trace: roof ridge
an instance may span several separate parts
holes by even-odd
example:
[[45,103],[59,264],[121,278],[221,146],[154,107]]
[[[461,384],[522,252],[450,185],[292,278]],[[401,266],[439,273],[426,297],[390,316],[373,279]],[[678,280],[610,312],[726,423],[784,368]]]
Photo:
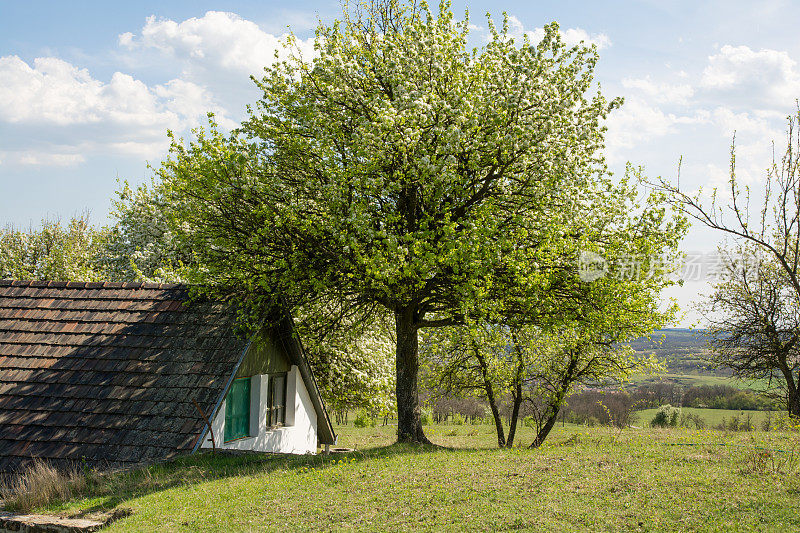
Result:
[[91,282],[61,281],[0,279],[0,287],[16,287],[49,288],[84,289],[120,289],[163,290],[183,288],[188,286],[182,283],[163,283],[141,282]]

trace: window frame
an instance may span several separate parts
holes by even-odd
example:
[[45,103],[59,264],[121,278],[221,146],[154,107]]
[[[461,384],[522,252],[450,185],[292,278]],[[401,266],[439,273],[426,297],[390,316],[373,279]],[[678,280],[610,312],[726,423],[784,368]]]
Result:
[[[267,393],[267,401],[265,419],[266,417],[266,426],[268,430],[286,426],[286,414],[288,399],[288,372],[268,374]],[[282,398],[282,404],[276,404],[275,399],[275,386],[277,383],[277,378],[282,378],[283,382]],[[277,420],[272,420],[278,410]]]

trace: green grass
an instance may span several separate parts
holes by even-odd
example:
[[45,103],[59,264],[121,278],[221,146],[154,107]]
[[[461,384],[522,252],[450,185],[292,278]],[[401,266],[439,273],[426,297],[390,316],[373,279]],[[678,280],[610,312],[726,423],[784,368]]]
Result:
[[[800,529],[800,484],[795,455],[777,453],[768,457],[754,446],[785,450],[800,450],[797,432],[730,434],[714,431],[664,430],[647,429],[618,431],[607,428],[557,427],[542,449],[493,450],[494,438],[491,426],[426,426],[432,441],[453,449],[392,444],[394,427],[339,427],[340,445],[359,451],[335,456],[225,456],[197,455],[137,472],[104,476],[84,499],[50,507],[50,511],[70,512],[127,506],[135,513],[111,526],[107,531],[308,531],[353,530],[357,531],[450,530],[611,531],[760,530],[783,531]],[[533,435],[529,428],[521,428],[520,443],[529,444]]]
[[[698,408],[685,407],[681,409],[682,413],[699,415],[704,419],[709,427],[716,427],[724,420],[729,420],[733,417],[738,416],[741,422],[745,422],[748,415],[751,417],[751,424],[757,429],[761,429],[761,423],[766,419],[769,414],[763,411],[748,411]],[[658,409],[654,408],[639,411],[635,413],[636,419],[635,424],[642,426],[648,425],[655,415]],[[776,412],[771,415],[774,417]]]

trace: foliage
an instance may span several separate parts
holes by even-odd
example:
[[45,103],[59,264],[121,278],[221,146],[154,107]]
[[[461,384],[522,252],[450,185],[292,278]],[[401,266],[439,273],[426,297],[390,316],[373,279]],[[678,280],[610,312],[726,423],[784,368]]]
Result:
[[344,411],[354,409],[361,409],[373,416],[393,416],[395,411],[394,396],[393,347],[387,333],[380,328],[371,328],[358,336],[330,335],[320,342],[307,342],[306,346],[312,368],[326,404],[334,411]]
[[[446,394],[459,393],[473,394],[487,401],[494,417],[499,446],[512,446],[517,419],[524,401],[526,411],[535,422],[539,433],[534,444],[539,447],[552,428],[565,401],[576,385],[588,385],[609,380],[625,380],[633,374],[649,371],[659,366],[651,356],[641,356],[617,341],[639,335],[643,324],[629,325],[624,322],[612,322],[602,336],[589,337],[589,332],[580,330],[561,330],[548,335],[534,327],[494,326],[485,324],[469,328],[449,328],[434,332],[425,337],[422,350],[433,384]],[[500,399],[510,396],[512,403],[509,432],[507,438],[500,417]],[[630,413],[630,401],[627,409],[613,411],[619,419],[610,422],[625,427]],[[608,406],[601,404],[602,414],[587,414],[586,419],[590,417],[608,419],[611,415]],[[648,309],[640,316],[643,323],[661,316]]]
[[[521,390],[523,374],[526,370],[525,353],[513,350],[511,331],[505,326],[482,323],[471,327],[454,327],[432,330],[423,337],[422,357],[426,368],[427,385],[434,393],[438,405],[442,400],[463,395],[478,397],[488,403],[496,428],[499,447],[512,447],[519,408],[522,401]],[[509,417],[510,423],[509,434],[506,438],[500,414],[500,402],[507,397],[513,397],[514,407]],[[456,415],[455,409],[451,409],[444,417]]]
[[651,427],[677,427],[681,410],[681,409],[673,407],[670,404],[660,406],[650,423]]
[[43,220],[39,228],[32,228],[27,231],[11,228],[0,230],[0,277],[21,280],[82,281],[104,281],[105,273],[103,264],[108,236],[106,230],[98,230],[89,224],[89,218],[86,214],[79,217],[73,217],[65,226],[59,221]]
[[90,224],[88,214],[72,218],[65,226],[59,221],[43,220],[40,227],[24,231],[12,228],[0,231],[0,275],[7,278],[29,280],[72,281],[181,281],[180,269],[190,261],[191,255],[186,249],[179,249],[166,218],[170,207],[165,203],[162,184],[142,185],[134,189],[124,182],[114,202],[110,215],[114,223],[108,227],[98,228]]
[[[176,222],[186,246],[199,255],[193,278],[221,293],[244,301],[254,308],[274,303],[274,294],[281,294],[292,308],[339,300],[352,312],[371,313],[380,307],[395,317],[399,437],[423,441],[417,401],[417,332],[424,328],[456,324],[473,315],[527,313],[536,306],[546,316],[562,313],[563,293],[556,290],[565,276],[575,277],[573,265],[581,247],[602,248],[593,231],[601,227],[636,235],[622,215],[620,202],[610,202],[602,217],[585,213],[590,206],[603,206],[619,193],[605,174],[602,121],[615,105],[592,88],[596,50],[585,46],[565,47],[554,24],[546,26],[543,40],[536,46],[511,40],[507,20],[499,30],[490,21],[491,39],[480,51],[467,49],[468,20],[456,21],[446,1],[434,15],[425,3],[409,6],[392,1],[368,3],[361,14],[318,29],[313,59],[298,54],[270,68],[258,84],[264,94],[240,129],[226,137],[212,124],[187,145],[176,141],[160,171],[177,211]],[[662,242],[636,242],[630,250],[615,242],[608,252],[662,252]],[[661,227],[663,211],[649,204],[641,213],[641,225]]]
[[127,182],[123,182],[116,195],[110,215],[115,222],[109,229],[109,235],[107,255],[107,268],[109,281],[136,281],[169,282],[182,281],[181,269],[185,266],[191,264],[192,256],[190,249],[181,247],[169,222],[169,215],[171,207],[165,198],[163,184],[159,182],[141,185],[133,189]]
[[420,416],[422,426],[423,425],[428,425],[433,423],[433,415],[430,408],[422,408]]
[[640,334],[640,329],[651,320],[663,320],[664,316],[650,310],[650,314],[641,315],[641,323],[634,325],[624,321],[608,323],[605,331],[588,331],[577,329],[561,331],[558,336],[553,335],[533,341],[538,344],[538,363],[526,378],[526,388],[528,396],[539,400],[530,404],[534,406],[533,416],[537,423],[537,435],[531,447],[539,447],[554,426],[560,410],[575,385],[588,385],[609,380],[625,381],[633,374],[652,371],[660,366],[652,356],[643,357],[621,343]]
[[690,407],[737,410],[754,410],[759,411],[779,408],[777,402],[751,390],[745,390],[727,385],[698,385],[686,387],[673,383],[660,383],[649,385],[641,385],[631,388],[630,392],[636,403],[642,408],[657,407],[666,403],[675,404],[680,404],[684,407]]
[[376,421],[374,416],[364,409],[362,409],[357,412],[356,418],[354,420],[354,426],[358,428],[371,427],[376,427]]

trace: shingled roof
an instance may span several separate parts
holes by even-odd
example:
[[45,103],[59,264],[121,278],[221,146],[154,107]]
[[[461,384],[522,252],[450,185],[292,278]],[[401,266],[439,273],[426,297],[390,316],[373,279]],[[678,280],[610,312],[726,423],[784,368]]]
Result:
[[194,403],[194,399],[208,415],[218,403],[249,341],[236,333],[234,311],[228,306],[211,302],[190,302],[185,288],[176,284],[29,282],[0,280],[0,474],[12,472],[34,456],[56,463],[80,461],[107,466],[125,466],[192,452],[206,426]]

